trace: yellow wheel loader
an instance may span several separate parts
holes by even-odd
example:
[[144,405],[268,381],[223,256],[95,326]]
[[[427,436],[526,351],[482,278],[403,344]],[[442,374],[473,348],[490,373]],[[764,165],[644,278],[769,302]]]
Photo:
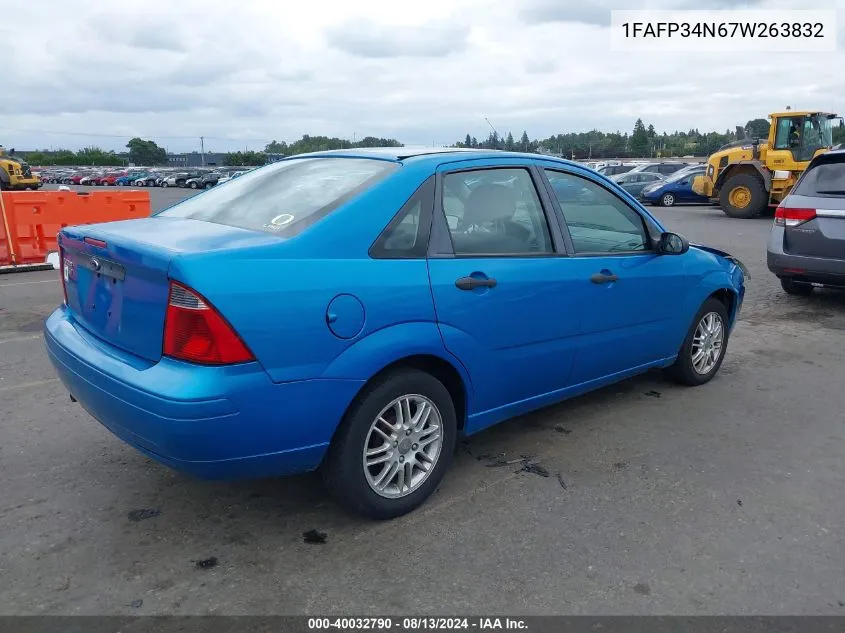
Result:
[[0,190],[23,190],[30,189],[34,190],[40,188],[42,184],[39,176],[32,173],[29,165],[24,161],[7,153],[0,144]]
[[693,183],[693,190],[717,203],[726,215],[736,218],[751,218],[760,216],[771,206],[780,203],[815,156],[831,150],[833,120],[840,118],[836,114],[814,111],[788,111],[769,114],[771,123],[767,140],[745,139],[728,144],[709,157],[705,173],[696,177]]

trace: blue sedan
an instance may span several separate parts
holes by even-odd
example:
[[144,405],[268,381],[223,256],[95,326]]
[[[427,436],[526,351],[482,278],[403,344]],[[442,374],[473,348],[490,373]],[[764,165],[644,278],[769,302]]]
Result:
[[704,172],[704,166],[681,170],[664,181],[645,186],[640,195],[641,199],[651,204],[666,206],[672,206],[676,204],[701,203],[708,203],[710,198],[698,194],[692,190],[692,184],[696,175]]
[[266,477],[320,469],[328,488],[343,505],[372,518],[391,518],[415,509],[437,488],[451,461],[457,437],[658,367],[685,385],[704,385],[719,371],[744,295],[744,268],[735,258],[714,248],[696,245],[668,230],[628,194],[605,177],[575,163],[536,155],[472,150],[391,148],[326,152],[295,157],[256,170],[144,219],[63,228],[59,236],[64,302],[47,320],[44,334],[49,357],[72,398],[112,432],[143,453],[173,468],[204,478]]

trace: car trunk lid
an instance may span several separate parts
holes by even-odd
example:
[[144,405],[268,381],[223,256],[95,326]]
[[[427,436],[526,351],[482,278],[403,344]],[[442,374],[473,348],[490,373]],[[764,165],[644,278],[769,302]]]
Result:
[[169,269],[173,259],[187,253],[202,253],[281,242],[280,238],[263,233],[189,219],[155,218],[67,227],[60,234],[62,276],[66,294],[67,308],[78,323],[95,336],[116,347],[151,361],[158,361],[162,355],[164,324],[170,289]]

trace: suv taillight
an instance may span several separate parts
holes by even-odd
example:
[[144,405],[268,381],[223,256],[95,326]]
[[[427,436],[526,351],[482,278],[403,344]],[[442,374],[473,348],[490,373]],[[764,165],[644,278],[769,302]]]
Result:
[[779,226],[793,227],[807,222],[816,218],[816,210],[805,208],[794,208],[779,206],[776,210],[774,223]]
[[254,360],[254,356],[227,321],[202,297],[187,286],[171,281],[164,328],[163,355],[194,363],[209,365],[221,365],[247,362]]

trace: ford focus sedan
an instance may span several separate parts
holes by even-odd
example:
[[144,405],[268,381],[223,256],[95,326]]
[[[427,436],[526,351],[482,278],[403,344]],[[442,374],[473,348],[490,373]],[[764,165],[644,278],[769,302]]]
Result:
[[703,385],[719,371],[744,295],[744,269],[738,261],[717,249],[694,245],[666,229],[628,194],[602,175],[574,163],[535,155],[473,150],[391,148],[328,152],[294,157],[251,172],[145,219],[64,228],[59,236],[64,302],[44,324],[48,354],[69,394],[108,429],[141,452],[175,469],[204,478],[267,477],[320,469],[330,491],[346,507],[373,518],[392,518],[416,508],[437,488],[452,459],[456,440],[502,421],[657,367],[687,385]]

